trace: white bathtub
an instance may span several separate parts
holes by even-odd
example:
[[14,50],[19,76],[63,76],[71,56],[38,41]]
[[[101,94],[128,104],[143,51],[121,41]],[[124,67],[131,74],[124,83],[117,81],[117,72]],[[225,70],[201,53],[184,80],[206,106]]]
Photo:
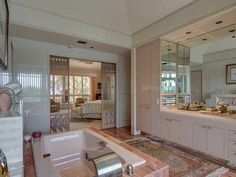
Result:
[[[120,156],[122,160],[123,168],[125,168],[127,164],[131,164],[135,167],[145,163],[146,161],[133,153],[113,142],[92,130],[90,129],[85,129],[77,131],[70,132],[57,134],[44,136],[41,140],[37,140],[33,141],[33,151],[35,164],[36,176],[39,177],[93,177],[94,173],[93,166],[88,163],[87,162],[84,157],[85,152],[90,149],[98,148],[98,141],[104,141],[107,143],[107,147],[109,148]],[[50,154],[50,157],[43,158],[43,154]]]

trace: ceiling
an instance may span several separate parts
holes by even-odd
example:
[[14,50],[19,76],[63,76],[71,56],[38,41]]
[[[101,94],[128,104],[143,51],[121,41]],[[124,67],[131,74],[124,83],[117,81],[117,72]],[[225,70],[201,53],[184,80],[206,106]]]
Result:
[[[234,8],[229,9],[217,14],[202,20],[175,31],[161,37],[164,39],[168,41],[172,41],[178,43],[182,43],[190,47],[191,47],[211,42],[220,39],[234,35],[236,35],[236,31],[232,33],[229,33],[229,30],[234,29],[236,30],[236,7],[232,7]],[[216,22],[220,22],[220,21],[223,23],[216,24]],[[201,40],[205,38],[205,39],[208,39],[204,41]],[[186,34],[187,32],[191,32],[190,34]]]
[[[130,51],[129,50],[129,49],[121,47],[93,41],[80,38],[76,38],[68,35],[61,34],[54,32],[46,31],[34,28],[26,27],[21,25],[13,24],[12,24],[10,29],[11,29],[12,34],[16,37],[45,42],[62,45],[66,46],[69,48],[80,48],[92,50],[97,51],[112,53],[117,54],[124,54]],[[88,42],[86,43],[88,44],[81,44],[76,41],[80,41],[79,40]]]
[[130,35],[136,32],[168,15],[181,8],[194,1],[195,0],[128,0],[65,0],[23,0],[10,0],[11,2],[21,6],[51,14],[62,17],[72,19],[77,21],[111,30],[117,32]]
[[232,40],[236,40],[236,22],[235,20],[235,24],[231,25],[215,30],[208,33],[197,36],[180,42],[182,44],[189,47],[193,47],[201,45],[213,43],[218,41],[221,40],[228,38],[228,39],[232,38]]
[[100,72],[101,70],[101,63],[99,62],[94,62],[85,60],[71,59],[70,58],[69,66],[70,64],[70,69],[75,69],[83,71],[91,71]]

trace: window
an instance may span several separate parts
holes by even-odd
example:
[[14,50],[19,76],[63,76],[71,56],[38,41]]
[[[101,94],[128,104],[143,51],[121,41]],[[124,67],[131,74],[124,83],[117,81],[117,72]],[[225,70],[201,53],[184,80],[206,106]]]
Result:
[[[55,75],[51,75],[50,78],[50,92],[51,98],[55,99],[55,101],[62,102],[65,95],[64,95],[67,91],[70,101],[71,102],[75,102],[76,98],[81,97],[86,98],[87,101],[91,100],[90,99],[90,77],[80,76],[71,76]],[[68,91],[68,81],[69,83],[69,94]],[[69,82],[68,80],[69,77]]]
[[76,98],[81,97],[86,98],[87,102],[88,101],[91,99],[90,96],[90,77],[80,76],[70,76],[70,82],[69,80],[70,86],[70,100],[74,102]]
[[52,99],[53,99],[57,102],[61,102],[65,101],[65,102],[68,100],[65,100],[65,95],[66,97],[68,90],[67,92],[68,88],[68,76],[64,75],[50,75],[50,95]]

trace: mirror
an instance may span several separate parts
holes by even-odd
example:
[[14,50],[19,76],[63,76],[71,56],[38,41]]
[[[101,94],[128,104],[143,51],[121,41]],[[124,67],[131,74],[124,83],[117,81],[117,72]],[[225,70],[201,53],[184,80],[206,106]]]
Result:
[[161,85],[162,101],[162,105],[166,105],[168,106],[172,105],[174,106],[179,103],[189,102],[190,100],[190,69],[189,71],[190,65],[190,48],[180,44],[162,40],[161,43]]
[[1,3],[0,6],[0,66],[3,70],[7,70],[8,58],[8,44],[9,26],[9,11],[8,7],[7,0],[1,0],[0,3]]
[[199,103],[203,101],[206,107],[211,107],[215,106],[219,102],[223,102],[229,104],[236,104],[236,41],[235,37],[236,33],[236,24],[226,26],[202,35],[197,36],[193,38],[181,42],[181,44],[187,46],[191,49],[190,60],[191,86],[191,101]]
[[172,32],[162,36],[161,58],[162,60],[162,88],[161,93],[163,106],[167,105],[182,106],[181,103],[187,104],[191,104],[206,108],[215,107],[219,103],[223,103],[235,106],[236,111],[236,7],[224,11]]

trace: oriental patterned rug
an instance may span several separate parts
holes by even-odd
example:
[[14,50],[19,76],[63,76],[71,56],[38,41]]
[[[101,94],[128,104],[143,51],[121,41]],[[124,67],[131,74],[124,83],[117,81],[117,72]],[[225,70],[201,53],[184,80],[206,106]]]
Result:
[[170,177],[199,177],[212,176],[216,176],[214,175],[210,175],[211,174],[219,169],[221,169],[222,166],[219,165],[202,158],[175,148],[167,144],[161,142],[157,142],[146,138],[141,138],[135,140],[127,141],[128,144],[155,158],[156,158],[168,164],[169,166],[170,173]]

